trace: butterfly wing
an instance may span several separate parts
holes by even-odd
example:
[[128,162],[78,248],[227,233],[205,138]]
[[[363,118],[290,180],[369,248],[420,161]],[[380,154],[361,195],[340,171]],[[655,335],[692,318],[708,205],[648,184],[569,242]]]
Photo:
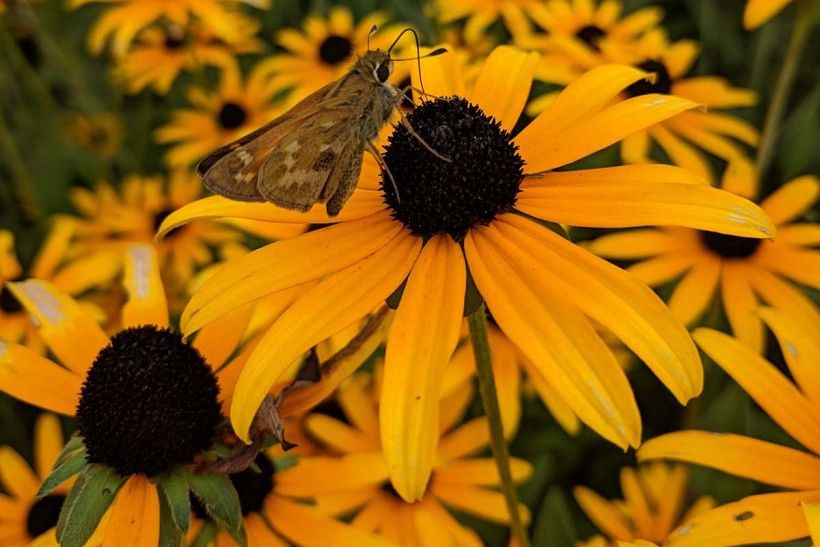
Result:
[[329,98],[338,82],[332,82],[310,95],[279,117],[239,139],[221,147],[204,158],[197,166],[197,172],[203,179],[205,186],[213,192],[232,199],[243,201],[266,201],[265,197],[261,195],[257,187],[258,174],[262,164],[283,137],[295,130],[304,119],[314,116],[324,108],[323,101],[334,100]]

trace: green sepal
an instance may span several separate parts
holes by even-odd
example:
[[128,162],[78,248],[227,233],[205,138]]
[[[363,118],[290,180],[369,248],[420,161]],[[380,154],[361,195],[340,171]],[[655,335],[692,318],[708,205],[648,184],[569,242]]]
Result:
[[188,474],[186,479],[191,490],[202,504],[210,518],[228,533],[239,545],[244,547],[246,543],[245,535],[242,526],[241,510],[238,496],[228,476],[220,474]]
[[78,473],[86,466],[86,448],[83,440],[79,435],[75,433],[64,447],[61,453],[55,463],[51,471],[41,485],[36,494],[36,498],[41,498],[49,494],[69,478]]
[[276,472],[279,472],[295,466],[298,462],[299,458],[298,456],[293,454],[289,454],[278,457],[273,460],[273,464]]
[[[181,529],[178,524],[168,495],[163,490],[161,483],[158,483],[160,493],[159,497],[160,521],[158,547],[181,547],[185,535],[185,530]],[[188,493],[187,484],[184,484],[186,498]]]
[[186,532],[189,526],[190,514],[191,509],[190,505],[189,488],[186,478],[179,473],[173,473],[169,475],[161,478],[158,483],[159,490],[166,502],[174,523],[181,532]]
[[97,464],[90,464],[81,472],[75,484],[66,498],[59,517],[56,530],[56,536],[61,547],[83,547],[94,532],[101,519],[115,498],[125,481],[113,468]]
[[190,547],[207,547],[212,545],[219,529],[217,527],[213,522],[205,521],[198,534],[195,540],[191,543]]

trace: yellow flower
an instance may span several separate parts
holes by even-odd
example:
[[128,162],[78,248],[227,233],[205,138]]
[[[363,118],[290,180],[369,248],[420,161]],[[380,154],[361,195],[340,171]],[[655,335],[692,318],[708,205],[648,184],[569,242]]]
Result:
[[687,498],[687,473],[684,466],[669,466],[659,461],[636,469],[622,468],[620,476],[621,489],[625,499],[612,501],[606,500],[589,488],[579,486],[574,489],[574,495],[581,508],[606,537],[597,536],[584,545],[614,546],[618,542],[642,541],[663,544],[673,529],[712,508],[715,502],[709,497],[700,497],[683,513]]
[[[200,21],[224,41],[230,43],[239,43],[246,39],[245,29],[236,25],[237,20],[236,6],[240,0],[68,0],[69,8],[75,8],[92,3],[104,3],[110,5],[97,22],[88,37],[88,48],[98,55],[110,39],[112,52],[117,56],[125,54],[140,30],[159,20],[165,20],[172,24],[182,27],[186,27],[193,18]],[[245,3],[261,8],[268,8],[269,0],[241,0]]]
[[193,108],[172,110],[170,122],[155,132],[155,138],[160,143],[173,145],[165,157],[166,163],[173,167],[189,167],[217,148],[240,137],[273,119],[281,107],[272,105],[272,100],[277,91],[258,64],[244,81],[236,62],[223,67],[217,88],[210,92],[198,87],[188,89],[187,97]]
[[[716,180],[708,159],[699,149],[704,150],[727,162],[733,162],[739,172],[751,171],[752,166],[743,145],[756,146],[759,138],[757,130],[748,122],[720,110],[754,105],[757,95],[751,90],[732,87],[724,78],[713,76],[687,76],[697,57],[700,48],[695,41],[686,39],[670,43],[664,30],[655,27],[662,13],[658,8],[646,8],[618,20],[619,4],[611,1],[602,2],[596,12],[588,0],[570,4],[565,0],[552,3],[541,21],[552,32],[545,37],[533,37],[526,33],[517,41],[526,47],[533,48],[546,54],[536,73],[536,79],[563,85],[575,80],[592,67],[608,63],[628,64],[655,74],[654,82],[641,81],[628,86],[624,91],[626,97],[642,96],[648,93],[669,94],[688,99],[705,107],[708,111],[690,110],[634,133],[620,144],[622,159],[629,163],[642,163],[650,161],[651,144],[655,141],[672,162],[712,182]],[[547,94],[534,101],[528,112],[537,113],[554,98],[554,94]],[[746,190],[737,192],[747,198],[755,193],[755,182],[749,179]],[[586,24],[594,20],[601,21],[601,26]]]
[[[124,284],[128,298],[122,309],[122,329],[110,338],[72,300],[45,281],[29,280],[11,284],[11,290],[39,325],[39,332],[58,362],[40,356],[21,345],[0,343],[0,391],[43,409],[75,417],[87,451],[87,462],[111,467],[123,478],[108,515],[97,532],[105,536],[104,545],[117,537],[134,537],[156,546],[159,532],[159,502],[156,478],[174,467],[189,464],[195,454],[209,447],[221,413],[216,397],[220,385],[222,405],[230,405],[236,377],[259,337],[244,338],[253,310],[244,308],[206,327],[190,345],[168,330],[169,316],[155,251],[149,245],[135,244],[126,249]],[[378,544],[376,540],[310,512],[308,508],[275,494],[264,498],[265,510],[275,512],[274,525],[280,533],[301,543],[320,534],[338,534],[353,544]],[[358,349],[337,359],[334,371],[300,393],[300,398],[289,402],[289,410],[303,412],[329,392],[358,366],[382,339],[374,334]],[[262,520],[258,513],[245,519],[258,545],[266,545]],[[136,374],[127,374],[138,362],[147,368]],[[306,531],[298,528],[306,521],[314,525]],[[174,363],[186,370],[175,370]]]
[[[78,217],[69,255],[60,270],[61,288],[73,294],[107,283],[122,269],[123,248],[137,242],[149,243],[154,241],[154,233],[167,215],[175,209],[193,201],[201,195],[202,183],[193,173],[179,170],[173,172],[167,182],[160,177],[128,176],[119,191],[104,183],[99,185],[95,191],[79,188],[73,189],[71,196],[73,203],[82,216]],[[176,292],[182,290],[192,278],[197,269],[211,263],[214,259],[211,247],[240,239],[242,233],[222,223],[204,222],[177,230],[158,245],[160,261],[171,288]]]
[[692,334],[701,349],[739,384],[756,403],[787,433],[810,452],[735,434],[688,431],[672,433],[647,441],[637,454],[640,461],[663,458],[698,464],[773,486],[782,492],[755,495],[716,508],[693,519],[669,536],[669,546],[731,545],[784,542],[808,537],[809,531],[801,504],[820,503],[820,374],[816,366],[820,359],[820,319],[799,318],[765,307],[759,313],[778,339],[790,377],[739,341],[712,329],[698,329]]
[[33,470],[18,453],[6,446],[0,447],[0,483],[8,495],[0,494],[0,504],[3,508],[3,513],[0,517],[0,540],[5,547],[22,547],[32,545],[56,544],[55,529],[60,511],[71,484],[70,482],[62,485],[49,495],[38,500],[36,494],[42,481],[49,475],[63,447],[63,436],[59,421],[54,415],[43,414],[38,417],[34,427],[33,449],[35,466]]
[[[331,9],[327,18],[317,15],[310,15],[304,21],[302,30],[284,29],[277,33],[275,43],[287,52],[273,57],[258,64],[260,73],[270,77],[278,90],[291,89],[286,102],[289,107],[329,82],[342,77],[349,69],[357,54],[361,54],[367,50],[369,33],[375,24],[379,29],[370,39],[370,49],[387,48],[401,30],[408,26],[404,24],[386,24],[388,17],[384,12],[371,12],[356,24],[349,8],[339,6]],[[410,68],[408,64],[393,73],[391,81],[400,82]]]
[[68,136],[73,144],[78,144],[87,150],[94,153],[103,158],[108,158],[119,152],[124,131],[121,120],[113,113],[103,113],[94,115],[84,115],[80,114],[73,116],[69,122],[67,130]]
[[746,6],[743,16],[743,26],[747,29],[754,29],[765,23],[776,15],[789,4],[792,0],[748,0]]
[[[379,429],[379,388],[376,375],[360,372],[339,387],[336,399],[346,421],[315,412],[305,419],[306,432],[324,446],[325,454],[300,458],[299,464],[280,473],[277,484],[283,492],[296,497],[316,497],[318,510],[324,514],[343,515],[356,511],[352,524],[402,545],[481,545],[480,540],[475,532],[459,523],[446,509],[445,505],[494,523],[509,524],[509,517],[502,493],[492,489],[499,481],[496,464],[492,458],[474,456],[488,447],[490,430],[484,417],[458,425],[473,397],[472,385],[462,381],[440,400],[441,415],[436,434],[439,439],[436,461],[428,487],[417,502],[409,503],[390,490],[388,466],[381,448]],[[511,467],[514,480],[520,483],[530,475],[532,469],[527,462],[513,458]],[[527,507],[520,505],[523,519],[528,520]],[[450,380],[459,382],[457,375]]]
[[527,24],[525,15],[541,3],[537,0],[436,0],[437,19],[445,24],[466,18],[464,29],[464,33],[467,43],[474,43],[480,40],[489,26],[501,17],[509,31],[514,34]]
[[265,393],[303,352],[371,312],[402,286],[401,298],[387,343],[381,419],[382,442],[395,488],[407,501],[418,500],[424,493],[436,454],[438,403],[443,371],[459,339],[468,270],[500,329],[539,368],[581,420],[621,447],[640,443],[640,418],[624,372],[587,317],[597,320],[643,358],[682,403],[701,391],[702,370],[691,338],[652,292],[630,275],[578,247],[535,220],[596,227],[621,227],[662,223],[716,230],[749,237],[773,235],[773,226],[756,206],[728,193],[701,184],[687,172],[670,166],[642,165],[579,171],[553,171],[695,104],[672,96],[644,95],[606,107],[625,87],[647,75],[631,67],[607,66],[595,70],[566,89],[551,107],[513,138],[510,134],[526,101],[536,57],[510,47],[498,47],[489,57],[471,90],[465,89],[454,56],[443,55],[425,60],[426,91],[445,98],[422,103],[409,117],[417,133],[455,161],[437,160],[400,126],[390,138],[384,156],[400,192],[400,202],[390,181],[379,186],[377,165],[368,156],[358,188],[338,217],[328,217],[322,205],[302,214],[261,203],[238,203],[219,197],[206,198],[170,215],[160,230],[165,233],[195,218],[227,216],[331,225],[298,237],[268,245],[220,269],[196,292],[181,318],[184,331],[190,334],[214,319],[263,296],[316,280],[318,284],[295,301],[265,334],[239,378],[230,419],[243,439]]
[[237,32],[242,32],[242,38],[230,44],[223,41],[207,27],[200,23],[192,25],[187,28],[171,25],[149,27],[139,33],[134,43],[125,54],[116,60],[115,77],[130,93],[136,93],[147,87],[159,94],[166,94],[180,72],[197,70],[207,65],[225,67],[233,64],[235,55],[262,51],[263,43],[254,37],[259,27],[257,22],[240,14],[232,14]]
[[604,236],[588,244],[588,248],[595,253],[611,259],[640,261],[628,269],[649,286],[658,286],[681,277],[669,301],[670,310],[684,324],[693,324],[708,308],[719,292],[731,328],[737,337],[756,351],[762,351],[764,343],[763,325],[755,310],[761,301],[771,306],[810,318],[817,314],[810,299],[786,280],[820,289],[820,251],[816,249],[820,242],[820,224],[795,221],[820,198],[820,182],[815,176],[802,176],[786,184],[761,202],[761,207],[777,226],[778,235],[773,242],[676,227],[628,231]]

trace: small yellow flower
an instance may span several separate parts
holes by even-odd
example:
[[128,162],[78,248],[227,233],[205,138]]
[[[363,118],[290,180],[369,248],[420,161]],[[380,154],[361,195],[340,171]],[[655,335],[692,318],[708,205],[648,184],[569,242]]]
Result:
[[13,547],[21,547],[35,545],[56,545],[55,529],[60,511],[73,480],[62,485],[49,495],[41,499],[37,499],[36,494],[42,481],[49,475],[63,447],[63,435],[58,418],[49,414],[41,414],[34,425],[33,449],[35,466],[33,470],[18,453],[6,446],[0,447],[0,483],[7,494],[0,494],[0,504],[3,508],[3,513],[0,517],[0,538],[4,546]]
[[480,40],[489,26],[501,17],[511,33],[515,34],[526,25],[526,14],[540,4],[539,0],[436,0],[437,18],[440,22],[447,24],[466,18],[464,25],[464,33],[467,44],[473,44]]
[[623,500],[608,501],[587,487],[579,486],[574,489],[575,498],[582,509],[605,537],[598,536],[584,543],[585,547],[596,545],[614,547],[617,542],[653,542],[663,545],[673,529],[712,508],[715,502],[709,497],[700,497],[684,512],[687,501],[687,473],[684,466],[672,466],[658,462],[634,468],[622,468],[620,478]]
[[165,94],[181,72],[198,70],[207,65],[224,67],[232,64],[236,54],[258,52],[263,49],[263,43],[254,36],[258,30],[258,23],[252,19],[239,14],[232,14],[237,32],[242,32],[242,38],[230,44],[223,41],[211,30],[199,22],[186,28],[173,25],[156,26],[147,28],[140,32],[127,52],[116,60],[115,77],[130,93],[136,93],[148,87],[159,94]]
[[[339,6],[331,9],[327,17],[312,14],[306,18],[301,29],[285,29],[278,32],[275,38],[275,43],[285,49],[286,53],[274,56],[258,64],[259,72],[270,77],[278,90],[290,89],[286,106],[290,106],[324,85],[343,76],[349,69],[356,56],[366,51],[371,30],[374,25],[379,29],[369,40],[371,49],[386,49],[407,24],[386,24],[389,16],[382,12],[371,12],[356,24],[349,8]],[[407,76],[410,64],[402,64],[392,75],[391,81],[397,83]]]
[[120,149],[124,131],[122,123],[119,117],[112,113],[104,113],[93,115],[74,115],[69,123],[67,131],[72,143],[77,144],[89,151],[103,158],[108,158],[116,154]]
[[788,5],[793,0],[748,0],[746,6],[743,16],[743,26],[747,29],[754,29],[765,23],[776,15]]
[[810,318],[817,313],[810,299],[789,281],[819,289],[820,282],[820,224],[797,221],[820,197],[820,180],[813,176],[804,176],[787,183],[759,203],[777,227],[777,237],[773,240],[752,239],[678,227],[626,231],[601,237],[588,244],[588,248],[595,253],[611,259],[640,261],[627,269],[650,286],[658,286],[680,277],[680,281],[669,299],[669,306],[673,314],[685,324],[691,325],[704,313],[719,294],[731,328],[737,337],[756,351],[762,351],[764,342],[763,324],[755,311],[761,301],[771,306]]
[[[458,523],[444,505],[495,523],[509,524],[509,517],[502,493],[490,488],[499,482],[496,464],[492,458],[474,456],[488,447],[489,427],[482,417],[457,426],[473,397],[471,384],[466,384],[455,375],[450,379],[457,384],[444,393],[441,402],[441,419],[438,425],[439,446],[431,480],[419,501],[410,504],[390,489],[388,466],[381,448],[379,429],[379,376],[360,372],[339,387],[336,399],[343,415],[340,419],[317,413],[309,415],[304,422],[307,433],[324,447],[325,454],[300,458],[299,464],[280,473],[277,484],[282,491],[296,497],[316,496],[318,510],[325,514],[345,515],[355,510],[352,525],[403,545],[422,545],[421,537],[431,545],[481,545],[476,532]],[[520,483],[530,475],[532,469],[527,462],[513,458],[511,467],[514,480]],[[530,517],[522,504],[520,510],[525,521]]]
[[96,23],[88,38],[88,48],[98,55],[110,40],[113,53],[117,56],[125,54],[133,41],[141,30],[159,20],[165,20],[174,25],[185,27],[194,19],[198,20],[228,44],[239,43],[246,39],[244,28],[237,27],[236,6],[240,1],[261,8],[268,8],[269,0],[68,0],[69,8],[75,8],[92,3],[104,3],[108,5],[107,9]]
[[668,544],[675,547],[714,546],[785,542],[809,537],[809,530],[804,509],[812,523],[812,533],[817,533],[817,504],[820,500],[820,372],[817,367],[820,357],[820,318],[793,317],[786,312],[763,308],[758,312],[778,339],[790,377],[739,341],[712,329],[698,329],[692,334],[701,349],[741,386],[754,401],[789,435],[809,451],[801,450],[736,434],[687,431],[671,433],[646,442],[638,452],[638,460],[671,459],[713,468],[775,487],[779,492],[755,495],[716,508],[692,519],[670,535]]
[[501,46],[489,56],[471,89],[465,86],[454,56],[444,55],[424,60],[427,91],[443,98],[421,103],[409,116],[414,127],[429,142],[457,160],[449,164],[435,158],[401,127],[391,135],[384,156],[397,185],[401,201],[390,183],[380,185],[378,166],[366,156],[360,184],[339,216],[328,218],[323,205],[303,214],[262,203],[239,203],[219,197],[206,198],[170,215],[160,230],[165,233],[195,218],[225,216],[284,222],[319,223],[331,225],[260,249],[218,270],[193,296],[181,319],[184,331],[191,334],[214,319],[264,296],[319,280],[314,287],[297,299],[266,332],[239,378],[230,417],[239,436],[247,440],[250,423],[270,386],[281,381],[291,362],[313,346],[368,315],[406,281],[387,342],[383,399],[380,406],[382,443],[396,490],[409,502],[424,494],[435,458],[438,400],[443,372],[459,340],[468,269],[498,326],[553,384],[580,419],[621,447],[640,443],[640,417],[625,375],[613,354],[594,329],[589,317],[614,333],[650,366],[682,403],[701,391],[702,371],[692,340],[653,292],[626,273],[561,237],[534,219],[593,227],[620,227],[657,224],[676,224],[751,237],[772,236],[774,228],[759,208],[738,197],[702,184],[692,174],[671,166],[640,165],[588,170],[556,170],[643,128],[695,106],[691,101],[664,95],[646,95],[611,104],[624,88],[648,76],[644,71],[622,66],[601,66],[569,86],[549,108],[513,138],[510,134],[527,100],[536,55]]
[[272,120],[281,110],[281,106],[274,106],[271,101],[278,91],[258,64],[245,80],[236,63],[231,63],[222,69],[217,89],[209,92],[199,87],[192,87],[188,90],[187,97],[193,108],[172,110],[170,122],[154,132],[157,142],[173,145],[164,158],[166,163],[172,167],[184,168],[192,166],[209,153]]

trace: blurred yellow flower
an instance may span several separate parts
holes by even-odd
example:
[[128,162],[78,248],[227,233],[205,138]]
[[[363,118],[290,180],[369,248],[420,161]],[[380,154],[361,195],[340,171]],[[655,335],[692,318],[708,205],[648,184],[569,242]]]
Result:
[[270,121],[281,112],[281,107],[271,102],[278,91],[258,64],[244,79],[236,63],[231,63],[222,69],[217,87],[212,92],[195,86],[188,90],[187,97],[193,108],[172,110],[170,122],[155,131],[155,137],[158,142],[172,145],[164,158],[169,167],[191,167],[213,150],[236,139]]
[[165,94],[181,72],[198,70],[207,65],[224,67],[232,65],[235,55],[259,52],[264,48],[263,43],[255,37],[259,24],[251,18],[238,14],[234,14],[236,33],[243,33],[241,38],[232,43],[227,43],[201,22],[197,22],[186,28],[171,24],[146,28],[139,33],[134,42],[122,56],[116,59],[115,78],[131,93],[136,93],[148,87],[159,94]]
[[681,277],[669,301],[670,310],[683,324],[692,325],[708,309],[719,293],[730,326],[737,337],[756,351],[762,351],[764,343],[763,325],[755,310],[762,301],[769,305],[810,319],[817,314],[812,302],[802,291],[787,280],[820,290],[820,223],[796,222],[820,197],[820,180],[813,176],[803,176],[788,183],[760,202],[761,207],[777,226],[777,237],[773,240],[752,239],[680,227],[666,227],[628,231],[603,236],[589,243],[587,248],[598,255],[611,259],[640,261],[627,269],[650,286],[658,286]]
[[789,4],[793,0],[748,0],[746,6],[743,16],[743,24],[746,29],[754,29],[765,23],[776,15]]
[[464,26],[465,43],[472,44],[480,40],[489,26],[501,17],[507,27],[513,35],[526,24],[526,13],[540,4],[540,0],[436,0],[436,18],[445,25],[462,19],[466,19]]
[[636,468],[621,468],[620,480],[623,500],[608,501],[587,487],[579,486],[574,489],[575,498],[581,508],[604,535],[595,537],[580,544],[586,547],[623,545],[619,542],[630,542],[637,541],[636,546],[652,542],[663,545],[673,529],[712,508],[715,502],[709,497],[702,497],[693,502],[684,513],[687,503],[687,476],[686,467],[679,465],[670,466],[659,461]]
[[89,115],[78,114],[71,117],[69,121],[67,130],[68,136],[72,143],[78,145],[102,158],[108,158],[120,151],[124,130],[123,125],[119,117],[112,113],[101,113]]
[[[338,6],[331,9],[326,18],[318,15],[310,15],[304,20],[302,29],[282,29],[276,35],[274,43],[285,49],[286,53],[276,55],[259,63],[258,70],[269,77],[278,90],[290,89],[285,106],[290,106],[326,84],[343,76],[349,69],[355,58],[367,50],[368,40],[372,26],[377,26],[378,30],[369,40],[371,49],[386,49],[407,24],[387,23],[388,15],[382,12],[371,12],[356,24],[349,8]],[[400,82],[410,69],[409,63],[396,66],[391,79],[394,83]]]
[[[777,337],[790,377],[738,340],[712,329],[698,329],[692,334],[701,349],[741,386],[752,399],[787,433],[809,452],[741,435],[700,431],[684,431],[672,433],[647,441],[638,452],[638,460],[671,459],[709,467],[770,485],[782,491],[751,496],[716,508],[692,519],[670,535],[668,544],[677,547],[716,546],[784,542],[809,537],[809,529],[803,509],[820,501],[820,370],[816,367],[820,359],[820,319],[791,316],[788,312],[762,308],[758,312]],[[807,508],[816,524],[816,509]]]
[[[441,399],[441,417],[437,429],[440,438],[436,461],[429,484],[418,501],[409,504],[390,487],[388,466],[381,448],[379,429],[379,376],[361,372],[340,386],[336,398],[341,411],[339,418],[314,412],[305,419],[306,432],[323,446],[327,454],[300,458],[299,464],[278,474],[278,486],[281,491],[295,497],[315,497],[319,512],[341,516],[356,511],[351,524],[405,546],[436,545],[457,545],[480,546],[481,541],[475,532],[457,521],[447,510],[444,505],[498,524],[509,524],[509,517],[502,493],[490,488],[499,484],[495,460],[488,457],[475,457],[489,444],[489,427],[483,417],[458,425],[474,395],[471,385],[463,382]],[[531,467],[527,462],[513,458],[511,465],[514,481],[521,482],[531,474]],[[526,521],[529,515],[522,504],[520,510]]]

